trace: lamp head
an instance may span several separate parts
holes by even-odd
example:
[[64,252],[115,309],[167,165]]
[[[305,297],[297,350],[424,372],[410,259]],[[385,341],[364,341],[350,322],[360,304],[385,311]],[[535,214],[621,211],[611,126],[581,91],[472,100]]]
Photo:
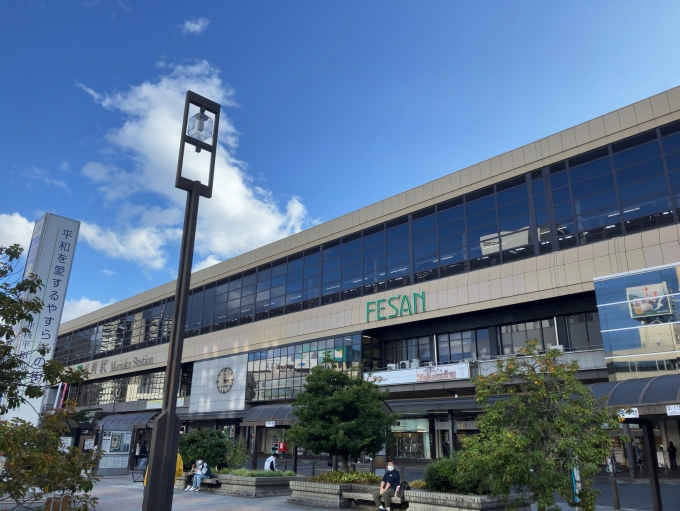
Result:
[[[193,145],[197,153],[203,150],[210,153],[207,184],[200,180],[200,195],[207,198],[211,197],[212,193],[214,169],[217,144],[220,111],[221,105],[191,91],[187,91],[186,96],[179,156],[175,187],[190,192],[194,189],[194,184],[196,180],[188,178],[182,175],[185,144]],[[194,161],[189,169],[195,171],[198,165],[201,176],[203,173],[202,165],[208,166],[206,160],[202,163],[198,164]],[[193,106],[194,113],[198,107],[200,112],[189,114]]]

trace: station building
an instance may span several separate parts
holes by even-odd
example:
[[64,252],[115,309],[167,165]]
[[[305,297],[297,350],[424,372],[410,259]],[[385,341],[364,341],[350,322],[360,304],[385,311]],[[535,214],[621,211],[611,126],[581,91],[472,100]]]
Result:
[[[492,372],[497,358],[514,356],[529,339],[539,339],[542,349],[559,348],[566,359],[580,362],[579,378],[590,384],[678,374],[680,261],[680,87],[594,119],[192,274],[178,409],[184,430],[215,427],[249,439],[252,448],[264,453],[277,444],[292,419],[289,403],[303,389],[305,375],[329,351],[342,369],[369,372],[390,391],[389,407],[401,416],[392,429],[394,441],[389,455],[401,459],[428,459],[442,456],[466,434],[474,433],[477,412],[471,377]],[[90,381],[67,391],[92,418],[91,431],[81,437],[106,448],[100,472],[118,473],[143,454],[162,395],[175,287],[173,281],[62,324],[53,357],[68,366],[88,368]],[[676,419],[663,416],[658,424],[659,442],[680,441]]]

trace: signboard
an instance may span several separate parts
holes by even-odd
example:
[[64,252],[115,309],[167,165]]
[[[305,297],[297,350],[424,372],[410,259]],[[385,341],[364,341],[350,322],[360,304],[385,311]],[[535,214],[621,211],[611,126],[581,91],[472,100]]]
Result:
[[130,449],[131,438],[132,432],[116,431],[104,431],[102,439],[102,450],[105,455],[128,453]]
[[94,439],[86,439],[84,442],[83,450],[86,451],[90,451],[94,450],[95,446]]
[[60,441],[61,445],[59,449],[62,452],[66,453],[74,444],[74,437],[66,436],[62,436],[64,437],[60,437]]
[[680,405],[668,405],[666,407],[668,417],[669,416],[680,416]]
[[[31,367],[27,379],[31,384],[43,384],[42,366],[52,358],[60,324],[78,236],[80,222],[48,213],[35,224],[25,266],[24,277],[31,273],[37,274],[43,282],[43,287],[34,295],[43,301],[44,307],[40,313],[34,315],[33,323],[29,325],[21,323],[21,327],[27,326],[31,331],[17,337],[15,348],[19,355]],[[31,399],[25,404],[7,414],[4,419],[17,417],[37,425],[43,397]],[[43,357],[36,350],[41,347],[49,348],[49,353]]]
[[274,427],[276,426],[276,422],[274,421],[266,421],[266,426],[267,428]]
[[469,363],[447,364],[446,365],[422,367],[411,369],[381,371],[373,373],[365,373],[364,378],[369,381],[373,381],[377,384],[382,386],[415,383],[422,383],[438,381],[470,379]]
[[620,409],[618,412],[619,417],[626,419],[629,418],[639,418],[639,412],[638,408],[631,408],[629,409]]
[[420,293],[415,293],[411,296],[407,294],[399,294],[386,299],[379,299],[375,301],[369,301],[366,305],[366,322],[377,320],[385,320],[403,316],[416,314],[420,312],[426,312],[425,299],[425,290]]
[[630,317],[634,319],[642,319],[650,317],[672,315],[672,310],[665,281],[659,284],[652,284],[625,289],[629,306]]
[[[147,400],[146,405],[146,409],[161,409],[162,407],[162,399],[158,399],[156,400]],[[177,402],[176,406],[179,407],[183,407],[184,405],[184,401],[185,401],[184,397],[179,397],[181,398],[177,398]]]

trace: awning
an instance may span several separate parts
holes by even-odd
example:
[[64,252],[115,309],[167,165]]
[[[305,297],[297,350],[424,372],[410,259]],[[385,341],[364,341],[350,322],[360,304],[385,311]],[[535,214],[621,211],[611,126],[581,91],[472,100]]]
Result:
[[277,404],[275,405],[265,405],[257,406],[248,411],[242,423],[242,426],[266,426],[266,422],[274,422],[276,426],[290,426],[296,419],[292,411],[292,406],[289,404]]
[[193,421],[216,420],[242,419],[247,415],[247,410],[241,410],[239,411],[222,411],[199,413],[179,413],[177,414],[181,421]]
[[[445,412],[449,411],[477,413],[481,412],[481,407],[472,396],[444,398],[391,400],[385,402],[393,412],[402,415],[415,414],[419,414],[431,412]],[[502,396],[492,396],[488,402],[494,402],[504,397]]]
[[95,430],[133,431],[137,427],[147,427],[150,421],[158,415],[159,411],[154,411],[148,412],[109,415],[101,419],[95,427]]
[[626,407],[637,408],[640,416],[655,415],[667,415],[666,405],[673,404],[680,404],[680,373],[647,378],[636,378],[620,381],[597,383],[590,385],[591,392],[598,398],[607,395],[606,405],[611,407],[628,408]]

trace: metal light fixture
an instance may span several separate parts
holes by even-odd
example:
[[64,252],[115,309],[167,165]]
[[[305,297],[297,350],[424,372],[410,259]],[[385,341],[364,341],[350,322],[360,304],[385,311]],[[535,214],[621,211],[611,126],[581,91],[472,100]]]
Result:
[[[181,376],[181,364],[185,325],[199,202],[200,196],[211,198],[212,192],[220,110],[220,105],[191,91],[187,91],[186,97],[175,187],[188,192],[181,245],[172,327],[169,343],[162,409],[154,423],[148,467],[147,482],[144,490],[143,511],[170,511],[172,506],[176,461],[178,450],[181,425],[176,413],[176,404]],[[204,149],[211,153],[208,182],[204,184],[199,180],[191,180],[182,175],[185,144],[193,145],[197,153]],[[192,105],[200,109],[199,113],[189,116],[189,111]],[[211,113],[213,117],[208,116],[206,112]]]

